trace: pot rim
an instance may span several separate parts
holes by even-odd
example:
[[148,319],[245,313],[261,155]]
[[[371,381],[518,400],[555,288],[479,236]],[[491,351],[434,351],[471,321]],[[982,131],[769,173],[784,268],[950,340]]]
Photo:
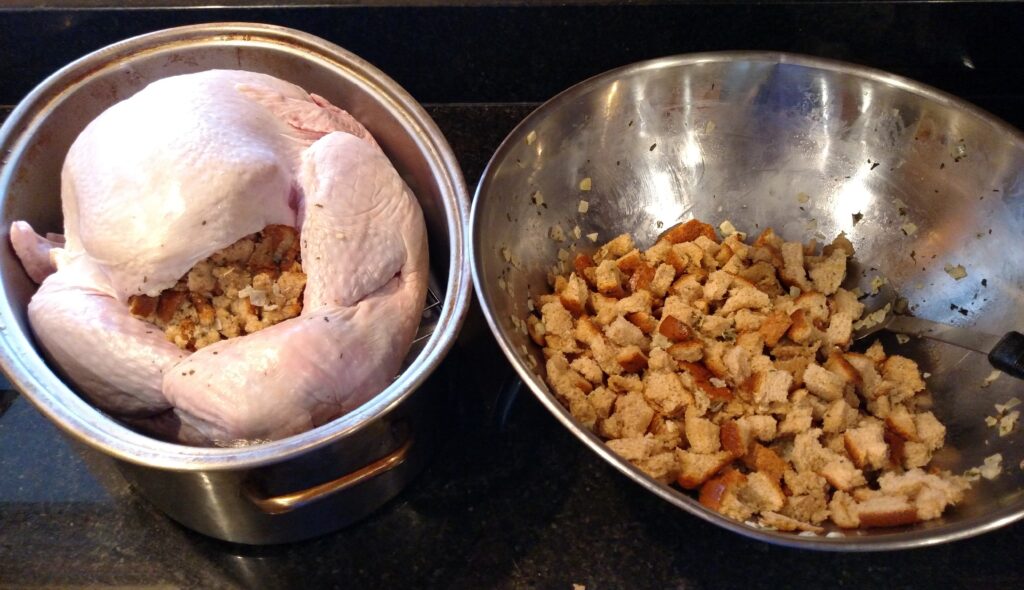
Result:
[[[239,448],[196,447],[161,441],[130,430],[83,400],[57,377],[36,350],[27,331],[13,328],[19,325],[5,290],[0,290],[0,367],[17,390],[68,435],[116,459],[153,468],[177,471],[208,471],[246,469],[281,461],[326,446],[346,437],[398,406],[426,380],[450,350],[468,312],[471,288],[467,238],[469,198],[462,172],[448,142],[422,106],[391,78],[363,59],[337,45],[302,31],[269,24],[240,22],[215,22],[165,29],[129,38],[89,53],[48,76],[21,101],[0,128],[0,151],[12,153],[3,163],[16,159],[25,146],[25,131],[36,127],[62,100],[96,75],[118,67],[134,58],[172,47],[217,43],[237,45],[271,46],[346,74],[381,101],[392,114],[414,133],[414,140],[439,181],[450,247],[446,290],[437,327],[416,359],[385,390],[352,412],[312,430],[275,441]],[[5,165],[0,171],[0,186],[7,186],[14,167]]]
[[612,467],[645,489],[666,501],[707,522],[747,537],[781,546],[822,551],[853,552],[885,551],[930,546],[971,537],[1005,526],[1024,518],[1024,507],[1008,506],[987,515],[979,515],[953,525],[873,536],[807,537],[754,527],[728,518],[704,506],[688,495],[668,485],[659,483],[615,453],[595,434],[580,425],[567,409],[559,402],[535,372],[530,369],[515,350],[515,346],[495,315],[491,299],[482,285],[483,276],[480,227],[481,195],[489,189],[495,168],[513,146],[524,140],[533,125],[549,111],[610,80],[650,70],[739,61],[794,65],[847,75],[898,88],[948,107],[964,112],[1006,132],[1015,142],[1024,146],[1024,133],[1003,120],[964,100],[926,84],[878,69],[842,61],[786,52],[762,51],[720,51],[674,55],[637,62],[603,72],[572,85],[541,104],[511,130],[492,156],[481,175],[473,195],[470,217],[469,255],[475,292],[482,312],[499,347],[522,381],[561,424]]

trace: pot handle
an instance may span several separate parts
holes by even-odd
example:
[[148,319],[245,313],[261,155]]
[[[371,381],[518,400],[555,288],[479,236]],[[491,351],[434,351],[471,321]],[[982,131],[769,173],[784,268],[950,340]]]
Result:
[[404,463],[414,440],[411,434],[400,447],[381,458],[355,471],[328,482],[303,490],[281,495],[268,497],[261,493],[251,481],[242,487],[243,493],[258,509],[267,514],[274,515],[286,513],[352,487],[362,482],[390,471]]

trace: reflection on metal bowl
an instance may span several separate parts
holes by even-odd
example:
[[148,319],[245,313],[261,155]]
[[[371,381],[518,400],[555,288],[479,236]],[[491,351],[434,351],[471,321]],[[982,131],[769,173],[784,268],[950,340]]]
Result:
[[[1024,231],[1024,135],[969,104],[913,81],[849,64],[776,53],[713,53],[663,58],[610,71],[572,87],[541,106],[511,133],[493,157],[477,188],[471,222],[473,273],[482,308],[506,356],[542,403],[587,446],[640,485],[686,511],[735,532],[774,543],[819,549],[861,551],[921,546],[971,536],[1024,517],[1023,433],[1001,437],[983,421],[996,405],[1024,392],[1021,382],[1007,377],[981,387],[991,370],[984,356],[935,342],[915,339],[903,346],[888,340],[886,348],[917,360],[928,374],[937,416],[948,425],[947,448],[934,464],[958,472],[980,465],[986,456],[1002,452],[1004,473],[996,479],[979,481],[964,503],[939,520],[908,527],[806,537],[748,526],[705,509],[692,497],[650,479],[611,452],[593,433],[580,426],[552,395],[542,378],[543,357],[510,318],[526,319],[528,298],[540,296],[547,287],[546,274],[568,243],[556,243],[548,233],[557,223],[569,234],[578,225],[577,249],[588,251],[595,247],[585,236],[596,231],[600,243],[626,231],[648,246],[662,229],[693,216],[716,225],[725,220],[752,234],[770,226],[789,240],[830,239],[842,231],[852,240],[862,265],[886,275],[920,317],[997,333],[1024,328],[1024,259],[1013,254]],[[968,276],[958,281],[943,270],[946,264],[964,265]],[[581,198],[590,204],[586,214],[578,211]],[[583,178],[590,178],[590,191],[580,190]]]
[[0,249],[0,362],[14,385],[65,432],[114,459],[128,480],[147,498],[177,521],[203,533],[230,541],[257,544],[292,541],[322,534],[358,520],[397,494],[421,468],[430,452],[436,419],[435,395],[441,384],[431,378],[454,341],[467,310],[470,286],[464,234],[468,212],[468,197],[461,173],[447,142],[420,106],[398,85],[362,59],[334,45],[301,32],[267,25],[224,23],[191,26],[152,33],[117,43],[81,58],[48,78],[17,106],[0,131],[0,147],[5,155],[0,181],[4,228],[15,219],[25,219],[44,231],[60,231],[60,170],[67,149],[86,124],[108,107],[160,78],[214,68],[243,69],[271,74],[319,94],[350,112],[368,127],[419,200],[427,223],[435,294],[441,304],[429,312],[432,334],[418,343],[402,372],[383,393],[349,414],[316,429],[275,442],[234,449],[200,448],[164,443],[133,432],[85,403],[44,363],[33,343],[24,310],[35,289],[9,247]]

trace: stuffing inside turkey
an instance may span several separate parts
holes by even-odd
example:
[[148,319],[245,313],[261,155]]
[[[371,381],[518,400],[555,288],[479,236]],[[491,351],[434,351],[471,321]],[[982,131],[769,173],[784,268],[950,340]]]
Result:
[[368,131],[346,112],[292,84],[267,75],[235,70],[213,70],[161,79],[102,113],[83,130],[67,154],[60,178],[64,234],[40,236],[24,220],[12,223],[10,239],[29,276],[40,284],[27,313],[41,350],[77,391],[101,409],[151,434],[189,444],[208,445],[279,439],[311,429],[355,409],[388,387],[410,347],[422,313],[428,277],[426,230],[418,202]]

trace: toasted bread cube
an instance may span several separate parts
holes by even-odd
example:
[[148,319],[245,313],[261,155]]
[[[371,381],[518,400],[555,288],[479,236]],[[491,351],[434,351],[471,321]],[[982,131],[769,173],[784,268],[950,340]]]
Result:
[[602,326],[608,325],[619,315],[618,306],[618,299],[606,296],[596,292],[591,292],[589,302],[595,313],[593,320],[598,324]]
[[751,282],[757,288],[773,297],[776,297],[783,294],[783,290],[778,280],[775,267],[769,262],[762,261],[754,264],[738,272],[737,276]]
[[579,390],[585,394],[590,392],[593,388],[592,384],[576,371],[571,368],[567,360],[563,354],[556,354],[546,360],[546,370],[548,374],[548,380],[556,394],[566,398],[573,397],[573,390]]
[[818,428],[813,428],[797,434],[794,439],[788,458],[798,472],[817,472],[824,464],[828,458],[820,441],[822,430]]
[[859,301],[854,293],[842,288],[838,288],[830,301],[830,307],[833,314],[843,313],[855,319],[859,319],[863,313],[864,305]]
[[894,527],[918,522],[917,510],[907,499],[900,496],[876,496],[865,501],[857,503],[856,510],[860,526],[868,528],[877,527]]
[[556,354],[547,360],[546,367],[548,381],[557,396],[569,407],[570,413],[586,427],[592,430],[597,420],[597,413],[586,397],[591,390],[590,384],[580,375],[570,368],[564,355]]
[[770,299],[768,295],[754,287],[744,287],[739,289],[734,290],[721,309],[721,313],[730,313],[742,309],[754,309],[761,310],[770,307]]
[[551,302],[544,305],[541,310],[546,346],[565,353],[575,353],[579,351],[574,334],[573,319],[571,314],[558,302]]
[[843,398],[845,384],[842,378],[815,363],[810,363],[804,371],[803,377],[806,388],[815,395],[826,401],[835,401]]
[[672,344],[667,350],[668,354],[677,362],[686,362],[695,363],[703,358],[703,346],[701,342],[696,340]]
[[928,445],[919,442],[911,441],[907,441],[902,444],[901,455],[902,455],[901,462],[905,469],[910,469],[924,467],[932,460],[932,451],[930,451]]
[[850,529],[855,528],[860,526],[856,502],[851,495],[843,491],[837,491],[832,497],[829,503],[829,508],[831,519],[838,527]]
[[656,269],[654,276],[650,283],[650,290],[653,295],[660,298],[664,297],[668,291],[676,277],[676,271],[671,264],[659,264]]
[[902,496],[913,500],[919,520],[927,520],[939,517],[947,506],[954,505],[963,500],[964,492],[970,487],[965,478],[952,475],[948,472],[928,473],[920,469],[913,469],[901,474],[890,472],[879,477],[878,481],[881,493]]
[[704,506],[736,520],[745,520],[752,515],[753,510],[738,499],[739,490],[746,484],[746,476],[734,469],[730,468],[723,471],[721,475],[709,480],[700,487],[699,502]]
[[926,388],[917,365],[913,360],[897,355],[893,355],[884,360],[882,374],[884,379],[895,384],[895,389],[891,395],[895,403],[911,397],[916,393]]
[[790,316],[791,324],[786,334],[793,341],[800,344],[805,344],[811,341],[819,332],[807,316],[805,310],[801,309],[796,309]]
[[642,331],[623,317],[619,316],[610,324],[605,329],[605,334],[610,341],[619,346],[636,346],[642,348],[647,348],[647,341]]
[[690,303],[703,297],[703,287],[697,274],[693,273],[679,276],[670,288],[670,292],[675,294],[682,301],[686,303]]
[[836,313],[831,318],[825,336],[826,342],[831,345],[845,349],[851,344],[853,332],[852,328],[853,318],[843,313]]
[[737,332],[742,333],[755,332],[759,331],[762,326],[765,322],[767,318],[766,314],[756,312],[749,309],[741,309],[737,311],[734,319]]
[[604,295],[618,299],[625,296],[625,291],[623,288],[623,275],[612,260],[603,260],[596,269],[596,284],[598,292]]
[[585,278],[585,269],[596,267],[596,263],[590,255],[585,253],[577,253],[573,260],[573,268],[576,273],[577,274]]
[[624,298],[617,300],[615,307],[617,314],[622,315],[641,312],[646,313],[651,313],[652,309],[652,297],[649,291],[642,290],[635,292]]
[[773,417],[765,415],[749,415],[738,418],[737,421],[742,427],[748,429],[752,437],[763,442],[770,442],[775,438],[777,431],[777,422]]
[[789,464],[770,448],[755,442],[747,453],[743,457],[743,461],[746,466],[752,470],[763,473],[777,482],[781,480],[784,474],[789,467]]
[[562,335],[571,334],[573,330],[573,319],[571,314],[562,306],[560,302],[551,302],[544,305],[541,310],[543,323],[544,323],[546,333],[558,335]]
[[818,472],[821,475],[834,487],[839,490],[848,491],[860,486],[866,485],[866,481],[861,470],[857,468],[846,458],[842,456],[833,454],[833,458],[825,463]]
[[784,473],[784,481],[787,489],[794,495],[824,495],[827,487],[827,481],[822,477],[812,471],[798,471],[791,469],[787,469]]
[[673,416],[680,415],[686,407],[694,403],[693,394],[685,388],[678,374],[674,373],[660,373],[648,372],[643,378],[643,394],[648,404],[664,416]]
[[789,286],[795,286],[804,291],[808,291],[812,288],[807,276],[804,264],[804,256],[803,245],[798,242],[787,242],[782,244],[780,249],[783,260],[783,268],[778,272],[784,283]]
[[846,275],[847,254],[841,249],[835,249],[822,261],[812,265],[809,274],[815,289],[826,295],[830,295],[836,292]]
[[665,262],[666,257],[672,249],[672,243],[666,240],[659,240],[644,252],[644,257],[648,264],[655,265],[659,265]]
[[812,361],[812,357],[804,356],[797,356],[789,358],[781,358],[773,362],[773,367],[778,370],[787,371],[793,375],[794,383],[795,387],[806,387],[804,376],[807,368]]
[[641,312],[634,312],[628,313],[624,316],[629,322],[636,326],[646,335],[650,335],[657,329],[659,322],[654,316],[647,312]]
[[722,247],[718,242],[716,236],[701,235],[694,239],[692,243],[699,247],[704,253],[703,261],[708,268],[717,268],[717,262],[716,257]]
[[733,253],[732,248],[726,245],[722,245],[714,256],[716,262],[719,267],[721,267],[729,261],[733,257]]
[[703,289],[703,298],[707,301],[712,302],[717,301],[725,295],[732,283],[733,276],[721,270],[710,273]]
[[574,336],[575,338],[591,347],[599,340],[603,340],[603,334],[601,330],[589,316],[583,316],[575,323]]
[[877,423],[870,423],[859,427],[846,430],[844,434],[844,441],[846,450],[854,465],[861,469],[880,469],[888,463],[888,446],[883,439],[883,427]]
[[793,408],[786,414],[778,428],[778,436],[786,436],[799,434],[808,431],[811,427],[813,420],[813,408],[809,405],[801,405]]
[[888,414],[885,419],[886,426],[905,440],[912,441],[918,441],[917,430],[914,415],[909,412],[905,405],[901,404],[897,404],[892,406]]
[[711,225],[693,219],[673,226],[664,232],[660,238],[675,244],[686,242],[691,242],[702,236],[713,241],[717,240],[716,233]]
[[927,446],[930,451],[935,451],[943,446],[946,432],[946,428],[938,420],[931,411],[915,414],[914,419],[918,440]]
[[676,478],[679,470],[678,459],[674,452],[662,449],[658,441],[651,434],[643,437],[610,440],[606,443],[611,450],[634,465],[659,482],[668,483]]
[[643,383],[640,377],[636,375],[627,375],[613,375],[608,377],[608,388],[614,392],[621,394],[632,392],[643,393]]
[[640,437],[645,434],[656,412],[647,403],[642,394],[632,391],[620,396],[615,400],[613,413],[601,423],[601,434],[607,438],[625,438]]
[[792,320],[789,315],[779,311],[774,311],[769,314],[759,330],[764,339],[766,345],[770,347],[776,346],[781,338],[785,335],[792,325]]
[[616,356],[616,360],[626,373],[639,373],[648,367],[648,359],[638,346],[630,345],[621,349]]
[[594,384],[598,384],[602,383],[604,376],[598,364],[594,359],[587,357],[579,357],[570,362],[570,367],[590,382]]
[[680,472],[676,482],[684,489],[695,489],[700,487],[717,473],[731,463],[733,459],[730,453],[725,451],[709,454],[700,454],[695,452],[677,449],[676,452],[680,467]]
[[843,380],[844,384],[856,385],[861,382],[861,376],[854,366],[847,361],[843,354],[837,351],[832,351],[824,365],[827,370],[838,376]]
[[730,274],[738,276],[741,272],[747,268],[746,262],[738,256],[734,254],[723,264],[720,265],[719,269],[724,271]]
[[812,291],[803,293],[794,300],[794,308],[804,310],[807,318],[810,322],[816,326],[825,326],[829,318],[829,311],[827,303],[827,298],[821,293]]
[[679,296],[673,295],[666,298],[662,310],[662,316],[663,320],[667,316],[672,316],[687,326],[693,327],[699,317],[697,310],[692,307],[689,303]]
[[881,341],[877,340],[864,352],[864,356],[870,359],[879,366],[883,363],[886,357]]
[[628,275],[633,273],[644,261],[639,251],[635,248],[616,259],[615,263],[619,270]]
[[728,377],[731,382],[735,384],[743,383],[751,376],[750,355],[748,350],[741,346],[732,346],[722,357],[723,362],[728,373]]
[[586,397],[600,419],[606,419],[611,413],[613,405],[617,395],[606,387],[598,386]]
[[721,449],[720,442],[720,427],[709,420],[699,417],[696,410],[692,408],[685,412],[685,434],[690,446],[690,450],[697,453],[705,454],[716,453]]
[[632,238],[629,234],[622,234],[617,236],[598,249],[594,257],[595,262],[600,263],[610,259],[614,260],[625,255],[635,248]]
[[772,370],[756,373],[752,376],[750,389],[753,395],[753,400],[759,407],[766,408],[773,403],[787,401],[789,388],[792,383],[792,375],[785,371]]
[[842,433],[856,425],[860,413],[843,399],[835,399],[828,407],[823,416],[822,428],[825,433]]
[[777,480],[770,477],[763,473],[755,471],[747,475],[747,483],[739,489],[739,500],[749,506],[756,512],[775,511],[783,508],[786,498]]
[[764,354],[764,338],[758,331],[743,333],[738,335],[736,341],[736,345],[745,348],[752,359]]
[[652,347],[649,354],[647,364],[648,370],[656,372],[673,372],[678,370],[677,362],[671,357],[665,349]]
[[589,292],[588,287],[584,280],[574,272],[570,276],[564,289],[560,292],[559,297],[562,306],[572,314],[577,317],[585,313],[589,296]]
[[671,342],[681,342],[693,339],[693,334],[689,327],[675,316],[663,313],[663,317],[658,326],[658,333],[662,334]]
[[712,376],[721,379],[727,378],[729,373],[722,356],[728,351],[728,346],[725,342],[709,341],[705,344],[703,364],[707,371],[710,372],[709,378]]
[[722,422],[720,426],[720,441],[721,447],[737,458],[743,457],[748,454],[752,439],[749,424],[742,424],[737,420],[730,419]]
[[630,292],[650,291],[652,283],[655,277],[655,269],[645,262],[641,262],[639,266],[629,275],[628,284]]
[[852,353],[848,353],[843,356],[857,371],[860,376],[860,380],[857,384],[857,391],[867,400],[872,400],[879,396],[879,387],[882,380],[875,367],[874,361],[869,357],[863,354]]
[[845,232],[842,232],[836,236],[831,243],[823,248],[823,255],[828,256],[834,251],[837,250],[844,252],[848,258],[854,256],[854,248],[851,241],[846,237]]
[[[713,270],[715,267],[714,259],[710,256],[695,242],[685,242],[673,246],[672,251],[685,258],[689,263],[686,267],[686,271],[691,273],[702,269]],[[667,257],[666,262],[672,263]],[[684,271],[679,270],[680,273]]]
[[691,259],[692,249],[680,244],[675,244],[670,247],[665,254],[664,259],[665,263],[677,274],[681,274],[693,267],[699,267],[701,261],[703,256],[701,252],[695,259]]
[[776,234],[772,228],[767,228],[755,239],[754,246],[757,247],[770,246],[776,249],[781,249],[784,243],[782,239]]
[[700,331],[706,336],[710,338],[715,338],[722,337],[728,331],[734,327],[733,321],[731,318],[714,315],[705,315],[700,324]]

